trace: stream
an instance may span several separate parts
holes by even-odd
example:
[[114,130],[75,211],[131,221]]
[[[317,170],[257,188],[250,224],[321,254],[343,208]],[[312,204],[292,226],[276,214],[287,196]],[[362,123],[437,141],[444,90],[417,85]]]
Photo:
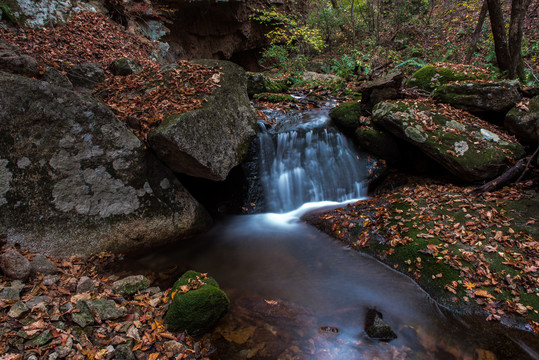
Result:
[[[361,198],[366,196],[365,156],[357,152],[344,136],[329,125],[327,111],[313,111],[292,116],[278,116],[277,125],[259,133],[259,181],[264,193],[264,213],[230,216],[220,219],[210,231],[195,238],[138,258],[137,267],[159,271],[176,266],[206,272],[215,278],[230,297],[232,307],[211,335],[211,342],[217,346],[217,359],[343,359],[539,359],[539,346],[537,337],[530,333],[483,320],[484,316],[454,315],[438,305],[414,281],[374,259],[350,250],[341,243],[300,220],[301,216],[311,210]],[[370,308],[378,311],[399,337],[389,342],[370,339],[365,333],[365,315]]]

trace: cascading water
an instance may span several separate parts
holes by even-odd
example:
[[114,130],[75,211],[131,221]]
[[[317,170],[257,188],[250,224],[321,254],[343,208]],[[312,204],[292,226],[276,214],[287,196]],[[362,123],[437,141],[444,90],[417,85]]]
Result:
[[326,200],[337,201],[342,201],[359,198],[365,195],[365,187],[364,183],[366,163],[358,154],[351,143],[339,132],[328,124],[329,119],[327,111],[318,111],[305,114],[295,121],[288,119],[289,123],[284,126],[280,124],[268,131],[263,128],[259,135],[260,152],[259,157],[259,173],[266,201],[266,210],[273,212],[284,212],[293,210],[308,202],[317,202]]

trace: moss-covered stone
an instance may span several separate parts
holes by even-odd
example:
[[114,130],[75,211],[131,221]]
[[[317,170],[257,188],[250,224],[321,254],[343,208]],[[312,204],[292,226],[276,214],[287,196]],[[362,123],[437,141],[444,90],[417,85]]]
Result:
[[264,92],[266,93],[261,93],[254,95],[254,99],[275,103],[294,102],[295,100],[292,96],[287,94],[270,93]]
[[331,109],[329,115],[331,119],[337,127],[346,132],[349,131],[353,131],[360,125],[361,113],[361,106],[359,102],[355,101],[352,101],[343,103],[338,106]]
[[524,156],[525,152],[521,145],[512,137],[494,128],[484,121],[470,115],[466,118],[456,111],[441,107],[431,102],[393,101],[378,104],[373,111],[373,120],[374,124],[385,129],[394,135],[419,148],[424,153],[462,180],[471,182],[492,179],[508,167],[508,158],[516,160]]
[[[218,286],[217,282],[212,278],[203,278],[201,274],[194,271],[189,271],[182,276],[174,285],[172,291],[173,297],[167,313],[164,319],[170,329],[176,331],[186,331],[192,335],[202,334],[210,330],[215,324],[228,310],[230,302],[227,296]],[[180,287],[201,279],[203,285],[183,293],[180,292]]]
[[433,96],[436,101],[450,104],[452,106],[473,113],[501,113],[502,116],[520,101],[520,96],[518,91],[519,81],[502,81],[494,82],[472,81],[463,81],[463,82],[447,84],[439,87],[434,91]]
[[476,74],[471,72],[473,68],[470,67],[470,72],[462,72],[451,68],[451,64],[444,64],[447,66],[441,66],[437,64],[439,66],[431,65],[426,65],[413,74],[407,83],[407,87],[417,87],[424,90],[432,91],[441,85],[454,81],[458,81],[479,79],[487,77],[483,74]]
[[247,91],[250,98],[254,98],[255,94],[266,93],[279,93],[283,92],[287,90],[289,86],[285,80],[278,81],[274,81],[265,75],[260,73],[255,73],[247,72]]
[[504,126],[508,129],[524,144],[535,146],[539,143],[539,96],[536,96],[527,103],[527,109],[520,107],[515,107],[508,112],[504,121]]
[[364,126],[357,128],[353,136],[354,142],[360,146],[362,150],[373,154],[387,161],[392,164],[398,163],[401,159],[402,155],[402,149],[400,149],[397,143],[397,139],[392,135],[386,131],[381,130],[368,126]]

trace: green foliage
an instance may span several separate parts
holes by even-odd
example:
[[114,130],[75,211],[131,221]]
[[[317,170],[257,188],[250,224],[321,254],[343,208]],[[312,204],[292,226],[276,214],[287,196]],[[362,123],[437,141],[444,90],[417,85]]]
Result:
[[0,19],[3,18],[7,19],[7,20],[16,25],[19,23],[8,5],[4,4],[0,4]]

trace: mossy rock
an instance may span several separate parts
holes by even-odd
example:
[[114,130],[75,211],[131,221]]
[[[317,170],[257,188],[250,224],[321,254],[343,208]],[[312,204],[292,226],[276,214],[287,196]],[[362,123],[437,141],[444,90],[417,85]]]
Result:
[[539,96],[536,96],[531,99],[527,105],[528,110],[519,107],[515,107],[508,112],[504,121],[504,126],[509,130],[524,144],[535,146],[539,143]]
[[[164,319],[170,330],[177,331],[186,331],[191,335],[198,335],[209,331],[224,314],[228,311],[230,302],[226,294],[218,286],[217,282],[212,278],[201,279],[201,274],[194,271],[187,271],[174,285],[172,291],[173,297],[167,313]],[[187,285],[189,281],[199,278],[206,284],[198,288],[184,293],[176,293],[180,286]]]
[[517,160],[526,154],[523,147],[512,137],[494,128],[486,122],[471,115],[463,118],[461,112],[453,111],[430,102],[398,101],[391,101],[378,104],[373,110],[373,123],[420,149],[424,153],[463,181],[472,182],[489,180],[497,176],[509,167],[508,159]]
[[452,64],[447,64],[447,67],[431,65],[426,65],[413,74],[407,83],[407,87],[416,87],[431,92],[439,86],[454,81],[459,81],[481,79],[486,78],[486,75],[482,74],[477,74],[466,72],[461,72],[448,67]]
[[190,270],[186,272],[173,284],[172,291],[178,290],[182,286],[187,285],[191,282],[196,280],[200,280],[207,285],[210,285],[219,288],[217,281],[212,277],[205,277],[204,280],[202,274],[193,270]]
[[373,154],[393,164],[397,163],[402,160],[403,151],[399,146],[397,142],[398,139],[386,131],[377,129],[369,126],[363,126],[356,129],[353,138],[355,143],[360,146],[362,150]]
[[331,119],[337,127],[344,131],[353,131],[360,126],[361,112],[361,106],[359,102],[355,101],[351,101],[343,103],[338,106],[331,109],[329,115]]
[[249,97],[252,98],[257,94],[264,93],[280,93],[286,91],[290,85],[287,83],[287,79],[284,80],[274,81],[265,75],[260,73],[247,72],[247,92]]
[[261,93],[254,95],[254,98],[258,100],[265,101],[273,103],[294,102],[295,102],[295,100],[292,96],[287,94],[265,93]]

